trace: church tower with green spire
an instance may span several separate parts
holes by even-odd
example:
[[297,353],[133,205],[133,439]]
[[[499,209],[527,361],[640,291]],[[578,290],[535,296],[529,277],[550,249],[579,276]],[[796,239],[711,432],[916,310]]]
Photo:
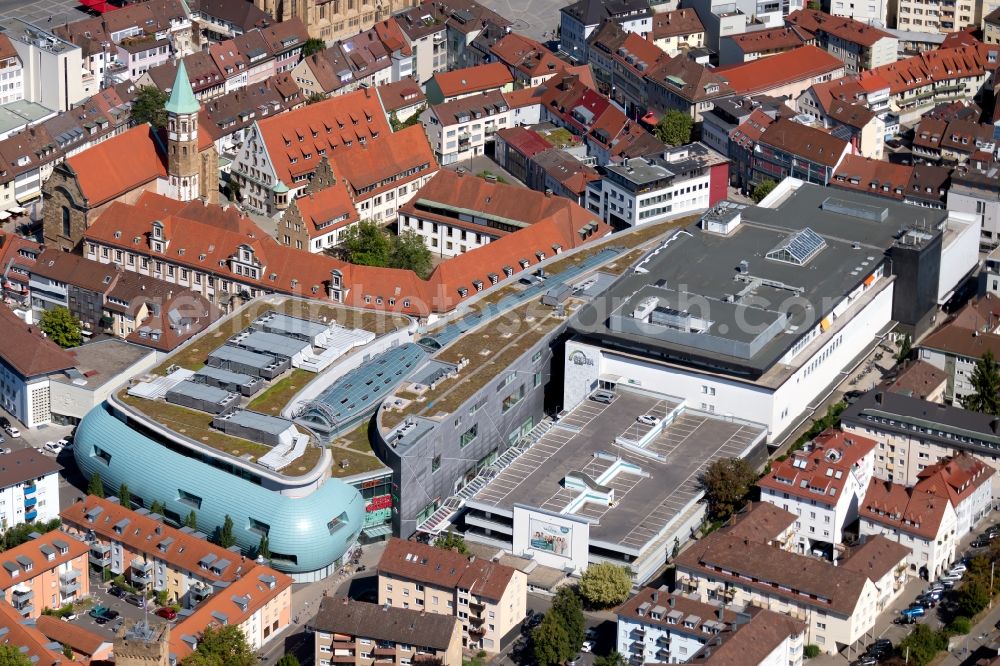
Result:
[[198,148],[198,118],[200,105],[193,92],[183,60],[180,60],[169,99],[164,107],[167,113],[167,186],[165,195],[181,201],[189,201],[199,198],[201,191],[201,161]]

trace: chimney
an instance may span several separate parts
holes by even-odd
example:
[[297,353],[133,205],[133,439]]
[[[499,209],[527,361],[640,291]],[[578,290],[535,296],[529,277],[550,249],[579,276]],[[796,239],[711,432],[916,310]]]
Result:
[[653,591],[652,594],[652,598],[651,596],[653,603],[658,602],[658,591]]
[[675,598],[672,594],[668,599],[668,603],[669,607],[674,608],[676,603]]
[[880,391],[875,394],[875,402],[880,405],[883,403],[883,393]]
[[716,615],[718,620],[723,620],[724,614],[724,607],[720,607],[716,609]]

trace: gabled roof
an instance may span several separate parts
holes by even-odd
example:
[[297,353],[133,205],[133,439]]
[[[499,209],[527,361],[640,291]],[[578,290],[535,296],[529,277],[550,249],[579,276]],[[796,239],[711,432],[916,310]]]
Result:
[[907,187],[912,176],[913,166],[896,164],[885,161],[869,159],[859,155],[850,154],[845,156],[835,171],[830,184],[835,186],[899,200],[903,200]]
[[676,36],[682,36],[700,32],[704,32],[704,27],[697,14],[693,8],[683,8],[654,14],[652,20],[652,28],[648,38],[655,40],[665,39]]
[[779,27],[727,36],[744,54],[790,50],[813,41],[814,37],[809,31],[792,26],[787,27]]
[[278,114],[287,109],[290,105],[285,102],[284,95],[278,90],[277,77],[271,77],[267,80],[244,87],[206,101],[200,113],[200,129],[209,133],[213,140],[227,136],[252,125],[254,121],[260,118]]
[[384,84],[376,87],[376,92],[386,113],[421,104],[426,103],[426,95],[417,83],[409,79],[404,79],[397,82]]
[[81,625],[63,621],[54,616],[42,615],[35,619],[36,629],[42,633],[48,639],[70,647],[76,652],[90,657],[103,649],[110,649],[112,642],[103,636],[93,632]]
[[889,87],[890,93],[894,95],[944,81],[982,76],[987,72],[996,68],[997,54],[1000,49],[1000,45],[982,45],[976,46],[960,46],[952,48],[941,48],[928,51],[860,73],[858,78],[864,86],[867,82],[869,87]]
[[[165,161],[157,147],[153,129],[147,124],[143,124],[70,157],[65,162],[75,175],[82,193],[90,207],[94,208],[159,178],[165,178],[167,174]],[[129,155],[129,160],[122,160],[121,155]]]
[[36,263],[31,273],[96,293],[103,294],[109,290],[119,273],[119,269],[113,265],[88,260],[81,256],[56,249],[47,249],[37,258]]
[[567,6],[562,7],[560,11],[569,15],[585,25],[599,25],[605,18],[614,17],[623,17],[636,18],[643,15],[648,15],[650,11],[648,4],[640,0],[579,0]]
[[949,504],[947,497],[941,497],[933,493],[873,478],[859,507],[860,518],[903,532],[914,535],[926,540],[934,540],[938,535]]
[[717,68],[716,74],[726,80],[736,94],[747,95],[768,91],[790,83],[808,80],[818,76],[843,70],[843,62],[825,51],[813,45],[806,45],[765,58],[758,59],[732,66]]
[[760,139],[768,127],[776,121],[770,116],[762,110],[758,108],[753,110],[746,120],[735,128],[730,133],[730,140],[742,148],[748,150],[752,150],[754,146]]
[[0,645],[8,646],[19,651],[30,660],[33,666],[57,666],[67,661],[61,651],[55,651],[51,649],[52,643],[45,635],[34,626],[26,623],[24,617],[5,600],[0,600],[0,626],[7,631],[0,637]]
[[315,193],[311,193],[298,197],[293,201],[292,205],[297,207],[305,225],[309,238],[313,239],[354,223],[359,220],[359,215],[341,177],[334,184]]
[[246,32],[254,29],[268,26],[273,20],[270,15],[257,8],[254,3],[243,0],[192,0],[190,4],[192,12],[197,12],[205,16],[217,18],[229,23]]
[[928,492],[947,499],[957,511],[960,504],[973,494],[995,474],[995,470],[967,452],[959,452],[951,457],[929,466],[920,471],[914,489]]
[[786,493],[802,500],[819,502],[828,505],[837,505],[841,500],[846,486],[860,461],[874,450],[876,441],[837,430],[826,430],[815,438],[807,448],[793,454],[785,460],[773,463],[771,472],[760,479],[757,485],[779,493]]
[[499,601],[517,572],[514,568],[473,556],[465,556],[455,551],[438,548],[431,545],[399,539],[394,537],[388,541],[378,565],[379,574],[432,585],[449,590],[460,587],[481,598]]
[[786,118],[782,118],[777,120],[767,128],[759,140],[760,143],[783,150],[827,167],[835,167],[849,147],[849,143],[819,129],[798,123]]
[[442,126],[447,126],[467,122],[478,113],[486,116],[507,110],[506,100],[501,92],[497,90],[490,90],[430,106],[430,111],[440,122]]
[[843,16],[834,16],[818,10],[806,9],[800,9],[789,14],[785,19],[786,23],[798,26],[812,33],[823,32],[835,36],[843,41],[862,45],[868,47],[874,46],[880,39],[895,39],[892,35],[874,26]]
[[[0,589],[7,590],[12,586],[35,577],[46,571],[56,569],[61,565],[69,562],[89,552],[89,546],[81,541],[60,530],[55,530],[43,534],[20,545],[0,553],[0,559],[4,564],[0,569]],[[32,454],[42,458],[41,452],[36,452]],[[85,571],[80,575],[87,575]]]
[[25,483],[44,476],[56,474],[64,468],[55,459],[44,456],[39,449],[29,447],[16,450],[0,458],[0,490]]
[[29,325],[20,319],[7,307],[0,307],[0,330],[4,331],[0,338],[0,360],[4,361],[23,377],[27,378],[49,374],[73,367],[76,362],[72,354],[62,349],[52,341],[44,337],[39,329]]
[[261,29],[261,32],[273,53],[278,56],[301,48],[309,38],[308,31],[301,18],[297,17],[292,18],[278,22]]
[[[375,196],[379,192],[398,187],[412,179],[428,175],[438,168],[431,146],[421,125],[416,124],[396,132],[392,132],[376,142],[371,142],[346,150],[333,151],[332,161],[338,174],[350,185],[354,192],[364,192],[365,197]],[[404,177],[400,175],[419,168],[412,177]]]
[[683,53],[671,59],[662,60],[647,73],[646,78],[674,94],[692,103],[733,94],[733,89],[727,81],[727,77],[721,75],[715,70],[711,70],[690,59]]
[[506,34],[498,41],[489,48],[492,54],[513,70],[518,70],[530,78],[555,74],[561,71],[566,67],[566,63],[557,57],[539,42],[514,32]]
[[447,650],[455,633],[461,633],[457,617],[411,609],[352,600],[347,597],[339,598],[327,597],[322,599],[318,612],[309,625],[311,629],[322,632],[340,634],[366,639],[427,648],[439,651]]
[[442,94],[445,98],[502,88],[513,83],[513,77],[508,69],[503,63],[496,62],[434,74],[433,78]]
[[319,163],[323,150],[331,159],[337,151],[360,143],[379,140],[392,133],[377,97],[369,88],[338,96],[264,119],[258,120],[256,124],[274,168],[276,179],[290,185],[295,181],[295,175],[311,173]]

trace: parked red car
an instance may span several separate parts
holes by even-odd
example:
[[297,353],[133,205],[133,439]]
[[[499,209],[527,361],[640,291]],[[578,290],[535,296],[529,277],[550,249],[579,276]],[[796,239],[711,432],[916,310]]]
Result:
[[174,620],[177,615],[176,611],[171,608],[167,607],[163,607],[155,611],[156,615],[163,618],[167,620]]

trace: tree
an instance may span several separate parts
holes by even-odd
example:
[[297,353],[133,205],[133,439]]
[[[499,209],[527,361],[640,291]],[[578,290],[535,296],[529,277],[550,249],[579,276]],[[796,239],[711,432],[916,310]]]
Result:
[[631,572],[627,566],[620,566],[606,562],[591,564],[583,573],[579,586],[581,595],[594,606],[604,608],[621,604],[628,598],[632,587],[632,579]]
[[901,343],[900,348],[896,356],[896,360],[899,362],[903,362],[909,359],[912,352],[912,338],[908,332],[904,337]]
[[804,655],[807,659],[811,659],[819,656],[821,651],[818,645],[812,644],[807,644],[804,649]]
[[973,617],[987,606],[990,600],[989,580],[981,576],[974,576],[965,582],[959,590],[957,609],[959,615]]
[[58,517],[47,522],[31,522],[21,523],[7,529],[0,538],[0,550],[9,550],[25,543],[31,540],[31,534],[36,533],[45,534],[61,527]]
[[318,92],[314,92],[307,97],[306,101],[306,105],[311,105],[325,100],[326,96],[323,94]]
[[323,40],[316,38],[310,38],[303,44],[302,51],[302,57],[304,58],[324,50],[326,49],[326,44]]
[[419,124],[421,115],[426,108],[426,105],[421,105],[404,121],[400,121],[395,112],[390,113],[389,122],[391,128],[393,132],[397,132],[408,127]]
[[95,472],[88,482],[88,488],[87,490],[88,494],[101,498],[105,498],[105,492],[103,484],[103,481],[99,472]]
[[562,626],[550,611],[532,633],[533,650],[535,658],[540,666],[547,666],[560,664],[575,655],[571,649],[569,637],[566,627]]
[[217,541],[218,545],[224,548],[228,548],[236,544],[236,540],[233,534],[233,530],[234,524],[232,518],[227,514],[224,519],[222,527],[218,529]]
[[127,484],[123,482],[120,486],[118,496],[119,501],[120,505],[129,510],[132,506],[130,492]]
[[1000,415],[1000,370],[992,352],[988,350],[977,363],[972,375],[971,380],[973,391],[960,400],[964,409],[992,415]]
[[161,515],[165,515],[165,507],[164,503],[158,500],[154,500],[151,504],[150,508],[150,512],[156,514]]
[[754,203],[760,203],[777,185],[776,181],[769,179],[765,179],[756,185],[753,190],[751,196]]
[[623,655],[622,655],[616,651],[613,651],[605,656],[598,656],[594,662],[595,666],[626,666],[626,661]]
[[285,654],[276,662],[276,666],[300,666],[300,662],[294,655],[290,654]]
[[657,138],[664,143],[673,146],[684,145],[690,143],[693,126],[693,121],[689,114],[676,110],[668,110],[654,128],[654,133]]
[[815,0],[809,0],[807,3],[807,7],[808,9],[817,11],[821,10],[821,4]]
[[166,126],[167,116],[165,109],[165,105],[168,100],[167,93],[153,86],[142,86],[138,92],[131,106],[131,119],[136,124],[150,123],[156,128],[162,128]]
[[61,347],[66,348],[79,346],[82,341],[81,327],[79,322],[66,307],[60,306],[44,312],[39,320],[39,326],[49,339]]
[[434,542],[433,546],[446,550],[457,550],[460,554],[467,555],[469,551],[463,539],[460,535],[456,535],[450,528],[447,533],[439,535]]
[[432,261],[432,254],[418,233],[411,229],[407,229],[394,237],[389,262],[390,267],[412,270],[423,279],[428,278],[433,268]]
[[266,560],[270,560],[269,540],[267,535],[262,535],[257,549],[257,556]]
[[578,652],[585,638],[586,629],[581,600],[574,588],[564,586],[558,590],[549,612],[546,616],[553,615],[558,622],[566,629],[569,640],[570,653],[564,657],[564,661],[570,658]]
[[181,666],[256,666],[257,662],[256,655],[248,643],[241,629],[236,625],[228,625],[217,628],[209,626],[203,632],[196,650],[181,662]]
[[32,662],[17,646],[7,643],[0,645],[0,666],[32,666]]
[[185,521],[186,526],[192,529],[197,529],[197,517],[196,513],[193,509],[187,517]]
[[745,460],[738,458],[727,458],[714,461],[698,480],[705,493],[709,516],[716,520],[725,519],[742,506],[743,500],[756,480],[756,473]]
[[948,639],[943,634],[935,631],[925,624],[917,624],[912,632],[901,641],[897,649],[899,654],[908,654],[909,659],[908,664],[919,666],[924,666],[934,659],[938,652],[947,648]]
[[947,626],[946,630],[953,635],[965,635],[970,633],[972,629],[972,622],[968,617],[958,616],[953,619]]
[[62,647],[62,653],[67,659],[72,660],[74,655],[72,647],[68,644],[64,644]]
[[356,264],[383,267],[388,266],[392,250],[392,244],[388,234],[383,227],[371,220],[363,220],[346,230],[342,244],[349,262]]

